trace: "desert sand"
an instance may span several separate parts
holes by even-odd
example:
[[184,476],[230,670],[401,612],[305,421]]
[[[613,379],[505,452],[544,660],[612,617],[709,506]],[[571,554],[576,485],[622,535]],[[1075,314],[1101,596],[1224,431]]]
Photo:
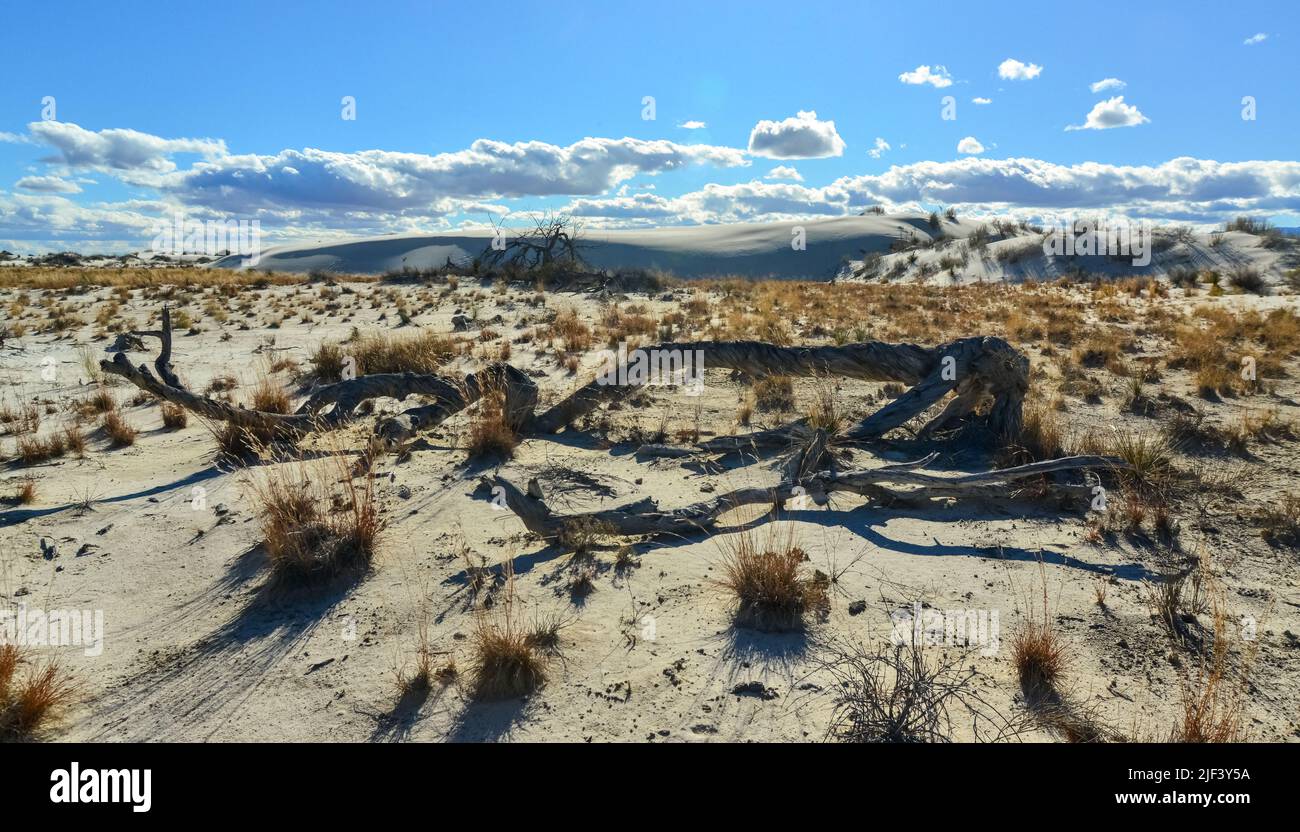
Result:
[[[866,217],[808,223],[809,252],[789,252],[788,226],[594,234],[590,262],[698,275],[831,276],[845,259],[856,261],[837,284],[690,284],[626,293],[564,293],[447,276],[388,281],[363,276],[405,267],[425,269],[482,246],[470,237],[408,237],[270,250],[258,268],[277,272],[267,284],[234,282],[241,272],[195,270],[190,286],[101,285],[9,278],[0,295],[10,329],[0,353],[0,405],[15,413],[35,407],[41,438],[77,422],[73,405],[105,390],[138,437],[115,448],[94,415],[81,417],[87,448],[30,464],[16,457],[22,429],[6,422],[0,494],[34,483],[35,500],[0,508],[4,604],[104,611],[103,654],[58,647],[58,661],[81,682],[80,696],[45,733],[50,740],[609,741],[821,741],[830,731],[836,682],[821,665],[828,644],[889,642],[893,614],[919,609],[997,612],[999,643],[930,647],[978,670],[972,689],[1019,727],[1018,740],[1057,741],[1070,731],[1027,704],[1010,644],[1043,605],[1069,656],[1059,689],[1071,714],[1132,740],[1169,737],[1208,660],[1206,651],[1180,641],[1152,610],[1155,588],[1181,568],[1201,576],[1201,598],[1186,603],[1185,631],[1207,642],[1220,607],[1229,680],[1250,675],[1240,706],[1242,734],[1253,740],[1297,739],[1300,571],[1293,546],[1265,536],[1265,515],[1297,490],[1300,347],[1289,329],[1269,345],[1248,333],[1221,345],[1234,375],[1239,349],[1262,349],[1263,382],[1246,390],[1201,396],[1197,374],[1179,363],[1178,327],[1205,327],[1213,314],[1294,327],[1298,296],[1285,283],[1295,249],[1270,250],[1249,234],[1190,238],[1162,252],[1149,274],[1182,262],[1224,275],[1222,292],[1202,278],[1192,291],[1161,279],[1046,284],[1067,269],[1038,256],[1011,263],[977,256],[953,278],[918,270],[943,252],[926,249],[891,282],[855,273],[905,225],[923,233],[921,217]],[[639,338],[768,338],[773,327],[794,343],[940,341],[971,334],[1002,334],[1031,358],[1031,402],[1074,443],[1104,446],[1122,433],[1165,443],[1174,420],[1197,412],[1224,445],[1167,444],[1185,486],[1171,507],[1172,538],[1154,519],[1059,508],[1028,497],[1010,508],[958,501],[911,509],[851,496],[783,512],[755,534],[793,534],[811,569],[832,577],[826,615],[793,632],[770,633],[735,625],[735,601],[720,583],[734,532],[680,539],[601,539],[590,553],[535,538],[478,483],[484,473],[541,485],[552,508],[572,513],[652,498],[678,507],[736,487],[777,483],[781,457],[718,465],[634,453],[647,440],[678,444],[785,424],[828,395],[845,414],[863,414],[899,394],[879,383],[795,378],[791,409],[754,412],[738,425],[755,382],[712,369],[698,398],[660,387],[617,402],[574,430],[522,440],[510,459],[470,457],[465,413],[429,432],[404,456],[381,456],[372,473],[384,528],[370,569],[337,586],[279,591],[270,579],[252,481],[278,466],[220,462],[211,430],[197,418],[168,430],[155,399],[95,368],[118,329],[154,329],[164,305],[190,319],[176,335],[172,362],[189,387],[246,404],[264,375],[301,403],[312,388],[311,359],[321,345],[375,332],[401,338],[425,332],[464,343],[438,372],[455,374],[500,358],[531,373],[549,403],[591,378],[606,340],[621,333],[609,310],[651,319]],[[521,621],[559,625],[542,688],[525,698],[476,702],[467,681],[477,618],[499,614],[507,591]],[[870,468],[917,457],[902,435],[896,443],[838,450],[845,467]],[[402,692],[422,647],[445,672],[424,695]],[[940,474],[985,470],[991,459],[951,446],[931,469]],[[587,349],[571,350],[553,330],[556,317],[574,317],[596,333]],[[304,449],[363,449],[371,425],[364,421]],[[1237,267],[1258,268],[1267,283],[1261,294],[1234,291],[1227,276]],[[969,713],[953,706],[950,739],[977,738]],[[127,353],[134,364],[152,362],[156,341]],[[959,219],[948,233],[965,239],[976,225]],[[884,255],[877,273],[887,275],[904,252]],[[458,311],[474,319],[463,332],[452,325]],[[302,282],[312,269],[334,276]],[[500,586],[508,562],[514,587]]]

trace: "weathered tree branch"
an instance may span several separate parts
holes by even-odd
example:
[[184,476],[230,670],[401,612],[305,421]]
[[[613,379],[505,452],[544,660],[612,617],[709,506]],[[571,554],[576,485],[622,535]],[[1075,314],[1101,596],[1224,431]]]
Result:
[[[853,441],[877,438],[926,411],[952,390],[957,393],[942,411],[921,430],[922,438],[946,430],[975,428],[987,439],[1018,435],[1028,375],[1028,360],[1000,338],[973,337],[934,347],[876,342],[820,347],[785,347],[754,341],[666,343],[632,353],[675,356],[676,366],[702,373],[701,362],[758,377],[770,375],[814,376],[835,375],[870,381],[895,381],[914,385],[904,394],[850,428],[839,439]],[[603,377],[592,381],[545,412],[535,416],[537,387],[525,373],[507,364],[496,364],[458,379],[428,374],[377,374],[343,381],[315,390],[295,414],[274,414],[237,407],[186,391],[171,365],[172,334],[170,312],[164,307],[161,330],[134,333],[159,339],[162,347],[154,362],[157,376],[143,366],[132,366],[123,353],[101,363],[102,370],[125,378],[150,393],[208,418],[285,437],[336,429],[356,420],[361,403],[381,396],[402,400],[414,394],[434,400],[380,421],[374,433],[390,449],[439,424],[481,398],[489,388],[503,390],[510,425],[520,434],[551,434],[645,381],[623,367],[616,371],[625,384],[605,384]],[[805,419],[777,429],[741,436],[719,437],[695,446],[698,453],[724,453],[806,444],[814,434]],[[647,447],[645,452],[671,456],[674,452],[662,447]]]
[[[527,529],[545,538],[555,538],[567,529],[584,524],[621,536],[658,535],[687,535],[713,529],[719,517],[736,508],[748,505],[782,506],[793,497],[806,495],[820,503],[830,492],[847,492],[870,497],[889,496],[923,503],[935,497],[1005,501],[1017,497],[1011,484],[1024,479],[1067,470],[1126,467],[1120,459],[1100,456],[1076,456],[979,473],[954,476],[939,476],[918,471],[938,457],[933,454],[921,460],[871,469],[843,472],[823,471],[796,479],[787,479],[774,487],[752,487],[735,490],[712,499],[675,509],[661,510],[650,497],[623,507],[570,515],[555,514],[542,499],[532,497],[501,476],[485,477],[481,480],[493,493],[503,497],[508,508],[522,520]],[[1067,497],[1078,497],[1088,493],[1087,487],[1048,482],[1047,488]],[[912,490],[897,492],[882,488],[883,483],[918,486]]]

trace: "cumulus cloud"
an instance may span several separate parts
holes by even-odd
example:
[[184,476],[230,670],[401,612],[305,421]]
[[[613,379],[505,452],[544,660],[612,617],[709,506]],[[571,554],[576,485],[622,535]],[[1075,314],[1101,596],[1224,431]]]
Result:
[[1008,58],[999,65],[998,70],[999,77],[1006,80],[1030,80],[1038,77],[1042,70],[1041,66],[1031,63],[1027,64],[1015,59]]
[[658,220],[674,217],[677,212],[671,200],[648,193],[640,193],[635,195],[593,199],[578,199],[571,202],[563,209],[565,213],[578,217],[596,217],[622,219],[653,219]]
[[689,120],[679,125],[679,126],[685,129],[702,129],[707,127],[707,125],[704,121],[694,120]]
[[749,152],[753,155],[776,159],[795,159],[818,158],[841,156],[846,145],[837,133],[834,122],[819,120],[815,111],[799,111],[797,115],[779,122],[766,120],[759,121],[751,132],[749,140]]
[[39,121],[28,124],[29,133],[35,142],[55,148],[60,155],[44,161],[60,163],[75,169],[95,169],[130,175],[158,176],[175,170],[176,166],[170,157],[175,154],[190,153],[212,158],[226,154],[225,141],[193,138],[167,139],[130,129],[114,128],[97,131],[87,130],[71,122]]
[[974,136],[968,136],[959,141],[957,147],[957,151],[962,154],[974,155],[983,153],[985,148]]
[[684,145],[662,140],[586,138],[565,147],[536,141],[512,143],[478,139],[467,150],[433,155],[383,151],[333,152],[315,149],[285,150],[273,156],[243,155],[196,163],[191,170],[171,176],[162,190],[185,202],[236,212],[284,208],[449,214],[461,209],[458,200],[563,195],[593,195],[603,193],[639,174],[657,174],[699,164],[733,167],[750,165],[742,150],[708,145]]
[[158,219],[167,213],[168,206],[158,201],[136,201],[108,204],[81,205],[65,197],[51,194],[6,194],[0,191],[0,236],[16,240],[135,240],[137,248],[144,248]]
[[803,182],[803,177],[794,167],[788,166],[776,166],[763,178],[771,180],[786,180],[799,182]]
[[1094,106],[1087,116],[1084,124],[1067,126],[1066,130],[1075,130],[1094,129],[1098,130],[1139,125],[1150,121],[1135,106],[1124,103],[1124,96],[1116,96],[1105,101],[1099,102]]
[[1268,38],[1268,34],[1261,32],[1247,38],[1243,42],[1244,45],[1255,45],[1264,41]]
[[988,98],[982,97],[976,97],[972,99],[972,103],[979,105],[984,105],[991,104],[992,100]]
[[1094,93],[1115,89],[1122,89],[1126,87],[1126,82],[1116,78],[1108,77],[1090,84],[1090,91]]
[[758,182],[735,185],[714,185],[670,199],[642,195],[637,204],[625,199],[580,201],[582,216],[645,224],[769,221],[803,217],[852,215],[874,204],[896,210],[937,203],[956,206],[966,214],[1019,214],[1027,217],[1070,216],[1083,212],[1112,212],[1165,221],[1216,223],[1240,213],[1263,212],[1279,213],[1300,211],[1300,162],[1263,161],[1223,162],[1182,157],[1156,166],[1120,166],[1089,163],[1066,165],[1025,158],[999,160],[969,157],[947,162],[922,162],[892,167],[883,174],[843,177],[824,187]]
[[77,183],[55,176],[29,176],[19,179],[15,184],[17,188],[40,193],[79,193],[83,190]]
[[938,65],[932,67],[928,65],[920,65],[914,70],[901,73],[898,77],[902,83],[912,85],[929,84],[937,88],[946,88],[953,83],[950,74],[944,66]]
[[893,148],[884,138],[878,137],[875,140],[874,147],[867,152],[873,158],[880,158],[886,152]]

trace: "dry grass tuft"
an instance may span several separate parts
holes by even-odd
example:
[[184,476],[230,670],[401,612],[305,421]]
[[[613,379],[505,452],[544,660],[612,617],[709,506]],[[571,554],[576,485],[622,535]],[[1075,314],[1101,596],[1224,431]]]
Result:
[[42,439],[33,434],[19,436],[16,441],[16,453],[19,460],[25,465],[32,465],[62,456],[66,451],[65,437],[61,434],[55,434]]
[[1065,645],[1056,630],[1050,613],[1045,574],[1040,563],[1041,593],[1041,611],[1034,603],[1027,603],[1025,619],[1012,635],[1012,657],[1022,691],[1037,698],[1050,691],[1054,691],[1057,683],[1063,675],[1066,667]]
[[273,465],[249,475],[249,482],[253,501],[260,519],[265,548],[275,577],[301,583],[330,578],[345,572],[368,569],[376,549],[381,528],[372,474],[362,474],[360,483],[353,477],[346,456],[336,452],[321,460]]
[[[0,644],[0,741],[26,740],[32,737],[75,697],[78,688],[54,659],[39,664],[15,644]],[[26,664],[26,673],[19,679],[19,668]]]
[[286,414],[290,412],[291,404],[289,393],[279,381],[264,372],[259,378],[257,386],[254,390],[251,403],[252,409],[264,412],[279,414]]
[[757,381],[753,386],[754,400],[755,407],[760,411],[777,412],[787,412],[793,410],[795,405],[794,390],[792,380],[786,376],[767,376]]
[[514,608],[516,603],[513,570],[508,560],[505,567],[505,587],[499,602],[495,604],[493,613],[480,608],[476,613],[475,624],[471,639],[472,662],[470,673],[471,688],[474,698],[482,700],[499,700],[526,696],[541,687],[546,682],[546,664],[545,649],[534,635],[534,629],[525,626]]
[[332,343],[321,343],[309,360],[313,368],[312,373],[319,381],[329,383],[341,381],[345,365],[345,354],[343,349],[340,345]]
[[104,434],[110,439],[111,447],[119,448],[133,445],[139,432],[116,410],[105,413],[101,425]]
[[164,402],[161,406],[161,416],[164,427],[169,430],[177,430],[185,428],[188,423],[188,415],[186,409],[170,403]]
[[1195,673],[1183,681],[1180,698],[1181,714],[1169,734],[1168,741],[1186,743],[1231,743],[1245,740],[1243,721],[1245,700],[1250,690],[1249,672],[1257,655],[1257,643],[1249,642],[1241,661],[1240,668],[1234,672],[1229,659],[1232,627],[1221,595],[1216,591],[1213,598],[1214,633],[1213,646],[1208,657],[1200,662]]
[[[354,342],[348,352],[356,359],[356,374],[398,373],[402,372],[435,373],[448,361],[461,352],[461,345],[453,338],[429,332],[422,332],[410,335],[394,336],[382,333],[363,335]],[[312,359],[318,373],[329,366],[330,357],[324,356],[318,349],[317,356]],[[318,365],[316,358],[321,358],[327,363]]]
[[34,503],[37,497],[37,489],[35,479],[29,477],[22,480],[19,485],[14,497],[14,502],[21,505],[28,505]]
[[506,399],[504,389],[488,389],[479,401],[475,412],[469,421],[468,450],[472,457],[492,456],[504,459],[511,458],[520,440],[508,421],[505,403]]
[[824,615],[829,609],[829,578],[819,571],[810,576],[805,575],[803,565],[808,558],[804,550],[795,545],[793,525],[773,523],[766,526],[766,540],[760,541],[755,530],[744,531],[724,539],[725,554],[721,565],[723,576],[720,582],[736,599],[735,623],[740,626],[766,631],[788,631],[802,629],[808,615]]
[[1266,506],[1259,514],[1257,520],[1261,528],[1261,535],[1270,545],[1300,548],[1300,495],[1288,492],[1281,495],[1277,502]]
[[1008,467],[1057,458],[1065,455],[1066,438],[1061,420],[1053,410],[1040,401],[1025,403],[1020,434],[1004,442],[998,461],[1001,466]]

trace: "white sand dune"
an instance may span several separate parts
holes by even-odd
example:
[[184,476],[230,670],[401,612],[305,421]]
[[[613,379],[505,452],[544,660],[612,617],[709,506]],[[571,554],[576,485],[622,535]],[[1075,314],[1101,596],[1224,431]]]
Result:
[[[641,230],[583,230],[583,258],[597,268],[657,269],[684,277],[730,276],[827,279],[835,275],[845,261],[861,259],[866,253],[886,252],[893,241],[912,232],[923,236],[928,227],[925,215],[855,216],[812,221],[652,228]],[[255,268],[270,271],[305,272],[316,269],[349,273],[375,274],[406,267],[425,268],[444,265],[449,257],[455,263],[467,263],[487,248],[492,235],[482,232],[368,238],[342,243],[285,245],[264,250]],[[977,224],[961,220],[946,224],[949,233],[965,237]],[[222,268],[247,268],[247,258],[232,255],[213,264]],[[797,228],[806,231],[806,248],[797,251],[792,244]]]
[[[842,217],[812,221],[652,228],[637,230],[585,230],[581,236],[583,257],[594,267],[605,269],[650,269],[686,278],[734,277],[823,280],[860,271],[866,258],[881,257],[863,278],[950,283],[1044,280],[1083,273],[1115,276],[1163,274],[1175,267],[1209,268],[1227,276],[1240,267],[1257,270],[1269,284],[1280,283],[1286,270],[1300,265],[1294,239],[1282,248],[1266,248],[1259,236],[1241,232],[1176,234],[1173,229],[1156,229],[1152,256],[1142,264],[1101,256],[1052,256],[1044,252],[1043,233],[1025,227],[997,231],[986,218],[943,219],[935,230],[926,213]],[[485,232],[375,237],[343,242],[283,245],[265,250],[254,267],[246,257],[230,256],[213,263],[214,267],[301,273],[317,270],[342,273],[376,274],[408,268],[419,269],[469,263],[489,246],[491,235]],[[987,244],[977,248],[968,239],[981,227],[991,234]],[[920,247],[891,253],[891,245],[908,240]],[[803,248],[794,245],[799,231],[803,232]]]

